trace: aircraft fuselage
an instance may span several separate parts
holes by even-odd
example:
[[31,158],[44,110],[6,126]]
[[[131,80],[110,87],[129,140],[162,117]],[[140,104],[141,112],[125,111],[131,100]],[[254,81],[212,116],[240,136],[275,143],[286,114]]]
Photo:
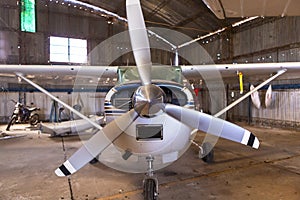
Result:
[[[100,160],[105,164],[122,171],[134,170],[140,172],[144,172],[147,168],[144,167],[146,157],[150,155],[155,158],[154,163],[155,170],[159,169],[177,160],[185,151],[189,146],[193,137],[193,129],[173,118],[161,111],[162,112],[152,117],[139,116],[113,143],[113,145],[117,151],[110,150],[110,153],[101,155]],[[117,117],[127,112],[133,108],[133,96],[135,92],[142,84],[138,81],[132,81],[125,84],[121,84],[114,87],[107,93],[105,101],[105,108],[106,124],[112,121]],[[155,85],[162,89],[165,95],[165,103],[168,103],[192,109],[194,109],[194,98],[191,90],[181,84],[170,81],[157,80],[152,82]],[[132,165],[124,170],[125,163],[123,166],[114,166],[115,163],[120,163],[121,156],[124,160],[132,161]],[[112,151],[119,155],[112,155]],[[138,166],[142,166],[138,169],[136,167]],[[137,164],[140,159],[141,163]],[[118,162],[117,161],[113,159],[118,159]]]

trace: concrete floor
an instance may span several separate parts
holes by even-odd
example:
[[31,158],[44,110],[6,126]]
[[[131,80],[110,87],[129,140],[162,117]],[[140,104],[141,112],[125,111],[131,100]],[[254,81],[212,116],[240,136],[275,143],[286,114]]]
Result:
[[[219,200],[233,199],[254,200],[260,199],[267,200],[300,200],[300,132],[287,130],[258,128],[250,126],[245,126],[258,136],[261,142],[260,150],[254,150],[242,145],[220,139],[215,148],[215,164],[207,164],[198,159],[198,149],[194,145],[176,162],[156,173],[159,180],[159,199],[167,200],[171,199],[184,200],[188,199]],[[81,143],[78,137],[64,137],[64,148],[61,138],[52,138],[35,130],[31,130],[21,125],[14,125],[8,134],[23,136],[12,139],[0,140],[0,199],[31,200],[47,199],[51,200],[66,199],[85,200],[96,199],[101,200],[142,199],[142,186],[143,174],[128,174],[116,171],[101,164],[87,165],[69,178],[57,178],[53,171],[64,161],[65,156],[68,157],[80,147]],[[6,126],[0,126],[0,130],[4,132]]]

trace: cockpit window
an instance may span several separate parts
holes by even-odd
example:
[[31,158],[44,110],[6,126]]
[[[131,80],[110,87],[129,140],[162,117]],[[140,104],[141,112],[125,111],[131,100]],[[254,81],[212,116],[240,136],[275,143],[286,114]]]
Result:
[[[181,69],[180,67],[168,66],[153,66],[151,76],[152,80],[160,80],[171,81],[182,84],[182,78]],[[139,75],[136,67],[126,67],[122,68],[119,68],[118,75],[119,73],[119,82],[122,83],[130,81],[139,80]]]
[[180,106],[183,106],[187,104],[187,99],[186,95],[182,90],[181,92],[181,88],[176,87],[164,86],[160,86],[164,91],[166,95],[166,103],[169,103]]
[[[115,108],[124,110],[129,111],[132,107],[132,97],[135,91],[140,85],[138,84],[127,84],[129,85],[124,85],[118,88],[117,89],[118,93],[117,91],[113,96],[112,94],[111,100],[112,104]],[[186,94],[182,91],[182,88],[175,85],[169,84],[156,84],[164,91],[166,95],[166,103],[175,104],[173,105],[183,106],[187,104],[187,98]]]
[[134,86],[136,87],[125,87],[119,88],[118,92],[117,92],[111,97],[111,101],[113,106],[118,109],[126,110],[130,110],[132,107],[132,97],[134,92],[137,88],[139,86]]

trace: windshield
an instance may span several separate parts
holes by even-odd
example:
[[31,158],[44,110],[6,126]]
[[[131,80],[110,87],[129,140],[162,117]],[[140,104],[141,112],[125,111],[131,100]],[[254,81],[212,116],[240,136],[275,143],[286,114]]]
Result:
[[[182,78],[181,69],[180,67],[168,66],[153,66],[151,76],[152,80],[162,80],[171,81],[182,84]],[[135,67],[120,67],[118,70],[119,82],[122,83],[129,81],[138,80],[140,80],[137,68]]]

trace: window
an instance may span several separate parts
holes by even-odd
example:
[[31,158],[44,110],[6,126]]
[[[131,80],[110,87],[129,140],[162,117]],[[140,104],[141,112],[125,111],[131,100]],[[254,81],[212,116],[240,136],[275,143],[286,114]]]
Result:
[[50,39],[50,62],[60,62],[81,63],[86,63],[87,61],[87,40],[70,38],[60,37],[55,37],[51,36]]
[[35,0],[21,0],[21,10],[20,19],[21,19],[20,23],[21,27],[21,31],[30,32],[36,32],[36,20],[35,15],[36,17],[35,4]]

